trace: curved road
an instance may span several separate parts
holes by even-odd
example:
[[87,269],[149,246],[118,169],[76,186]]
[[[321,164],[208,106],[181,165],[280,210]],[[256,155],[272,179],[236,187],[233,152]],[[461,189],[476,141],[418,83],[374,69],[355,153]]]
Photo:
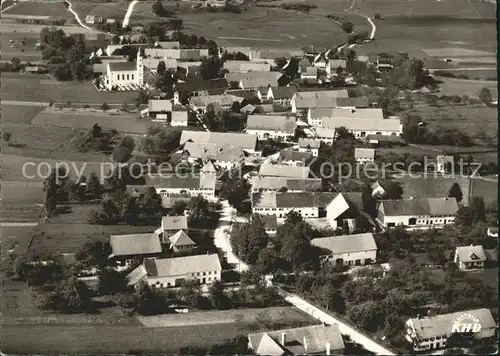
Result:
[[126,13],[123,20],[122,26],[124,29],[127,25],[128,26],[130,19],[131,14],[132,16],[133,9],[136,4],[138,1],[139,0],[135,0],[130,3]]

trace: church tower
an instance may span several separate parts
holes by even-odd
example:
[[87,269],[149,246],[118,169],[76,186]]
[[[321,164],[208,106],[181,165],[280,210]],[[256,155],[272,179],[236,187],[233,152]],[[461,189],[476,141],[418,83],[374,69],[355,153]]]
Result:
[[143,58],[141,53],[141,49],[139,48],[138,50],[136,62],[137,64],[136,73],[138,78],[137,80],[137,84],[142,86],[144,83],[144,71]]

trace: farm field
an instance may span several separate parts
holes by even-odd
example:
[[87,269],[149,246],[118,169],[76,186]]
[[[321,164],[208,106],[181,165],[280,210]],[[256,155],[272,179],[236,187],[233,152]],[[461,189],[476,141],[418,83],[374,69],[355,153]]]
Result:
[[2,119],[3,123],[11,123],[26,124],[30,124],[32,120],[44,107],[31,106],[13,105],[8,105],[2,104],[1,109]]
[[61,206],[58,214],[36,228],[35,232],[35,236],[30,247],[34,251],[69,253],[75,253],[81,246],[90,241],[107,241],[110,235],[114,235],[140,233],[153,232],[158,226],[139,226],[117,225],[89,225],[87,219],[89,212],[99,207],[96,205],[72,205],[70,206]]
[[[29,226],[24,226],[10,227],[2,226],[0,229],[1,235],[0,233],[1,244],[0,255],[2,259],[6,257],[11,249],[15,249],[16,252],[23,251],[25,250],[28,244],[29,239],[35,227]],[[5,308],[2,308],[2,314],[6,313],[5,312]],[[2,215],[3,217],[3,210]]]
[[[47,26],[45,25],[28,24],[8,23],[0,23],[0,33],[11,33],[30,34],[34,35],[39,36],[40,31]],[[86,29],[81,27],[73,26],[50,26],[60,29],[64,30],[65,33],[75,34],[80,33],[85,34],[91,37],[96,37],[97,35],[96,31]]]
[[15,5],[3,12],[3,14],[8,15],[17,15],[40,16],[47,16],[53,18],[63,18],[74,19],[74,17],[66,8],[63,1],[59,1],[57,2],[37,2],[35,7],[33,3],[27,2],[19,2]]
[[138,119],[136,114],[129,114],[115,111],[105,112],[94,110],[87,110],[69,109],[59,110],[55,108],[46,108],[45,110],[38,113],[32,121],[32,125],[37,125],[59,127],[65,127],[79,129],[87,129],[96,123],[104,129],[109,130],[114,129],[121,133],[146,134],[151,122],[144,119]]
[[137,92],[98,92],[90,82],[59,82],[54,80],[40,79],[35,76],[23,76],[19,74],[18,76],[9,76],[2,79],[2,87],[0,93],[2,100],[23,101],[36,101],[47,102],[51,100],[64,103],[68,101],[74,103],[94,103],[100,105],[105,102],[109,104],[114,103],[121,104],[126,101],[131,102],[137,97]]
[[[312,45],[330,47],[339,45],[346,40],[347,36],[340,27],[324,16],[313,15],[286,10],[270,8],[251,7],[246,11],[240,14],[225,12],[210,13],[202,12],[179,13],[178,16],[183,19],[186,32],[204,36],[215,41],[221,45],[245,46],[273,48],[277,47],[302,47],[306,45]],[[308,31],[303,31],[302,25],[308,23]]]
[[43,193],[43,182],[29,182],[7,181],[3,180],[1,185],[2,191],[1,190],[2,202],[3,205],[10,204],[20,205],[21,204],[39,204],[43,203],[44,198]]
[[[72,1],[72,7],[79,16],[82,21],[84,20],[87,15],[93,15],[100,16],[106,18],[113,18],[122,21],[126,13],[129,3],[122,0],[106,2],[90,2],[83,0],[79,0],[75,1]],[[150,9],[152,5],[150,1],[146,1],[145,3],[149,4]],[[133,7],[136,9],[137,5]]]
[[[40,37],[39,33],[27,34],[8,32],[1,31],[0,36],[0,41],[1,59],[10,61],[14,56],[21,60],[40,61],[41,59],[41,51],[36,50],[35,46]],[[25,41],[23,46],[20,41]],[[13,43],[9,43],[12,39]]]
[[454,78],[440,77],[434,76],[434,78],[443,83],[439,84],[440,90],[440,95],[467,95],[471,97],[477,97],[477,93],[483,88],[488,88],[491,92],[493,98],[498,98],[498,94],[497,81],[473,80],[458,79]]

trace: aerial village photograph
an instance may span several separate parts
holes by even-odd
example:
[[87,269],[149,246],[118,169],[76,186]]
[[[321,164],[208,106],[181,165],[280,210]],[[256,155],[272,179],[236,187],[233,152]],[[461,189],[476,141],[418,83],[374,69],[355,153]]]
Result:
[[498,171],[497,4],[493,0],[1,0],[0,33],[1,78],[0,355],[489,355],[498,354]]

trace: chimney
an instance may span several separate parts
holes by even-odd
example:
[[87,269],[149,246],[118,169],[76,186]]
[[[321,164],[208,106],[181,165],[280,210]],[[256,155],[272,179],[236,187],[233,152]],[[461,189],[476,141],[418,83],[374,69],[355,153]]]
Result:
[[281,335],[281,345],[284,346],[285,346],[286,342],[286,334],[284,331]]
[[308,345],[306,337],[304,335],[303,340],[303,346],[306,353],[307,355],[308,349]]
[[420,320],[420,314],[417,314],[417,315],[416,319],[419,320]]
[[331,355],[331,347],[329,342],[326,342],[325,347],[326,351],[326,355]]

